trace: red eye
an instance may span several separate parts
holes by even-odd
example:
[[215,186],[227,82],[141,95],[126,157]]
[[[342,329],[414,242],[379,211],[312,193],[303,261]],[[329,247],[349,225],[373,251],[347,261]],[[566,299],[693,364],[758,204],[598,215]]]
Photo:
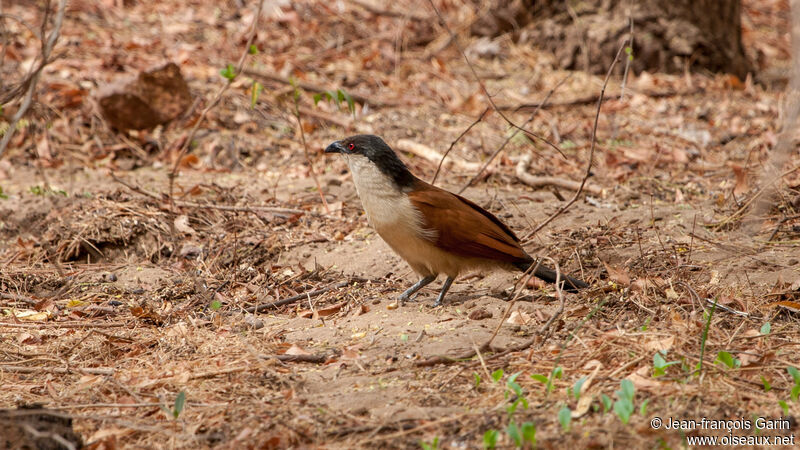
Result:
[[355,146],[354,143],[350,143],[349,142],[348,147],[350,150],[354,150]]

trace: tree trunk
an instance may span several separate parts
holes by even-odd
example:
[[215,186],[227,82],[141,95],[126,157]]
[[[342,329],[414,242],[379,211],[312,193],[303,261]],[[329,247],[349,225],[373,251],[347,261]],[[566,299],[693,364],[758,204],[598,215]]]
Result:
[[[589,1],[567,0],[496,0],[498,5],[474,25],[472,31],[478,35],[493,31],[504,32],[511,26],[518,27],[520,40],[553,52],[560,67],[566,69],[584,70],[595,73],[605,73],[620,45],[630,33],[630,18],[634,25],[634,39],[632,69],[637,72],[644,71],[680,72],[701,69],[735,74],[743,79],[754,68],[743,51],[741,36],[741,0],[599,0]],[[515,5],[525,10],[513,15],[507,11]]]

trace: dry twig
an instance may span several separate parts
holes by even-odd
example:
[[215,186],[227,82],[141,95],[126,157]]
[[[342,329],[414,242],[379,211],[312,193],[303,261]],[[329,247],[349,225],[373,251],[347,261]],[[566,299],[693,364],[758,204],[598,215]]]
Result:
[[627,39],[620,47],[614,59],[611,64],[607,73],[598,98],[594,123],[591,138],[591,146],[586,171],[579,188],[570,201],[563,206],[533,230],[526,235],[523,241],[527,240],[560,215],[575,203],[583,191],[588,179],[592,174],[591,170],[593,166],[593,159],[597,138],[597,130],[600,113],[604,97],[605,90],[614,67],[623,51],[628,43]]
[[[18,122],[27,111],[31,104],[33,96],[35,92],[37,84],[43,69],[50,61],[50,55],[59,36],[66,8],[67,0],[60,0],[54,21],[53,28],[46,41],[42,42],[41,60],[38,67],[21,83],[21,87],[27,85],[27,89],[25,95],[19,108],[12,118],[8,128],[0,141],[0,158],[2,158],[4,152],[16,129]],[[43,20],[42,29],[44,30],[48,16],[46,13]],[[4,103],[11,99],[4,99]]]

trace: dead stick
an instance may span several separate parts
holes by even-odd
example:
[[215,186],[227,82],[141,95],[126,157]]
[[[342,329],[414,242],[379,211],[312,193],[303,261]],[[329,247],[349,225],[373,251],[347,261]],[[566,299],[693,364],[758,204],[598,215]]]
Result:
[[7,371],[7,372],[26,373],[57,373],[64,374],[79,373],[105,375],[113,375],[115,371],[114,369],[106,368],[66,368],[44,367],[9,366],[0,365],[0,372]]
[[[517,128],[514,133],[507,138],[500,147],[498,147],[477,173],[464,185],[458,193],[460,194],[479,179],[479,178],[489,165],[500,153],[506,146],[520,131]],[[555,85],[548,93],[543,101],[540,105],[546,104],[555,91],[573,75],[570,73]],[[539,111],[541,106],[538,106],[531,114],[522,126],[523,128],[529,124],[536,116]]]
[[[575,191],[579,190],[581,186],[580,182],[556,177],[546,176],[535,176],[526,171],[532,160],[532,154],[526,154],[521,158],[516,167],[516,175],[518,179],[527,185],[536,188],[546,186],[555,186]],[[583,189],[597,196],[603,195],[603,189],[593,184],[585,185]]]
[[483,120],[490,108],[487,107],[481,114],[478,119],[474,121],[453,141],[450,145],[448,149],[442,156],[437,167],[436,171],[430,183],[434,185],[439,174],[445,159],[449,154],[454,147],[455,144],[472,129],[472,128]]
[[[66,8],[67,0],[60,0],[52,31],[48,37],[46,42],[42,42],[41,62],[35,71],[30,75],[26,92],[20,107],[12,119],[0,143],[0,157],[1,159],[7,146],[17,127],[18,122],[30,107],[37,83],[44,68],[50,61],[50,55],[59,36]],[[46,23],[42,23],[42,29],[44,30]]]
[[246,312],[250,313],[263,312],[282,306],[293,303],[306,298],[317,296],[335,289],[341,288],[349,285],[354,281],[361,281],[357,279],[337,283],[331,286],[313,291],[296,295],[267,304],[247,308]]
[[[258,7],[252,22],[250,32],[247,43],[239,59],[234,76],[227,78],[226,83],[221,86],[209,104],[202,112],[182,144],[179,150],[169,176],[169,197],[171,208],[174,206],[174,181],[177,176],[178,169],[184,155],[188,150],[198,129],[210,110],[218,104],[224,94],[234,81],[236,76],[241,73],[247,56],[258,29],[258,22],[263,8],[264,0],[258,0]],[[174,224],[170,223],[174,236]]]
[[526,135],[539,140],[545,143],[554,149],[563,156],[563,152],[559,149],[557,145],[542,137],[517,125],[506,116],[497,106],[485,85],[478,75],[476,70],[470,61],[458,40],[456,35],[452,31],[439,10],[432,0],[428,0],[428,2],[435,12],[442,25],[451,37],[453,42],[466,62],[473,76],[479,85],[481,90],[493,109],[512,127],[522,132]]

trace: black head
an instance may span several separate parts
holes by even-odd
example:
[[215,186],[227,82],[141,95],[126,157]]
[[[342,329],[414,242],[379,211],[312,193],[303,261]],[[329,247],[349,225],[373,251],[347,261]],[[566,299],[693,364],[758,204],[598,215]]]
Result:
[[325,153],[337,153],[359,155],[366,157],[376,165],[380,171],[394,180],[398,187],[405,187],[409,186],[414,182],[415,178],[404,164],[398,157],[392,148],[387,145],[380,137],[373,135],[355,135],[332,143],[325,149]]

